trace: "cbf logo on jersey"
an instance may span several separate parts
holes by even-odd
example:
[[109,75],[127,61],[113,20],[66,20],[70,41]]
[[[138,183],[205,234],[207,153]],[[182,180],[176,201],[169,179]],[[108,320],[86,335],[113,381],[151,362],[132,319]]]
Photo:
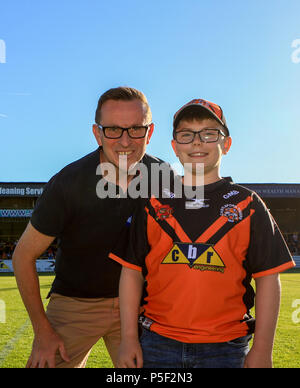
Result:
[[162,264],[187,264],[191,269],[195,269],[203,271],[214,271],[223,273],[226,267],[223,261],[214,248],[213,245],[196,243],[174,243],[174,245],[162,262]]

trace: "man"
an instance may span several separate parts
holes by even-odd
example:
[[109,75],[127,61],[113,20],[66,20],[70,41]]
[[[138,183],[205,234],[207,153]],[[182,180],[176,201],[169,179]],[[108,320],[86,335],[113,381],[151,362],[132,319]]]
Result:
[[[198,175],[197,165],[204,164],[204,199],[196,204],[185,197],[177,197],[174,192],[167,198],[158,199],[153,196],[137,208],[130,227],[124,231],[110,257],[123,265],[120,283],[120,306],[122,326],[122,338],[118,367],[171,368],[251,368],[272,366],[272,351],[280,301],[280,286],[279,273],[295,265],[275,222],[259,195],[220,176],[221,158],[228,153],[232,142],[221,108],[216,104],[200,99],[195,99],[183,106],[174,116],[172,148],[185,168],[185,174],[180,183],[184,186],[197,185]],[[139,338],[138,318],[145,279],[146,283],[144,310],[141,319],[143,330]],[[253,346],[249,352],[248,342],[254,332]],[[256,284],[256,298],[251,283],[252,277]],[[255,320],[250,315],[255,300]],[[123,237],[126,242],[127,252],[122,254],[123,250]]]
[[[120,164],[118,159],[127,159],[127,167],[133,166],[141,160],[149,169],[152,163],[158,163],[162,161],[145,154],[146,147],[150,140],[154,127],[150,108],[146,98],[141,92],[131,88],[121,87],[109,90],[100,97],[98,104],[93,132],[99,146],[98,150],[67,166],[52,178],[46,186],[43,194],[38,201],[31,220],[16,248],[13,257],[14,269],[19,289],[33,326],[34,334],[33,348],[27,366],[32,368],[41,367],[84,367],[92,347],[102,336],[114,364],[115,364],[120,340],[120,328],[118,298],[118,286],[121,266],[108,259],[108,254],[114,245],[120,231],[132,214],[136,201],[123,195],[133,176],[128,174],[126,181],[107,182],[110,188],[114,187],[119,194],[113,198],[99,198],[96,188],[100,180],[106,178],[105,171],[99,177],[99,163],[108,163],[116,167],[117,175],[128,168]],[[50,292],[51,297],[46,314],[41,299],[35,261],[51,244],[55,238],[59,239],[56,261],[56,276]]]

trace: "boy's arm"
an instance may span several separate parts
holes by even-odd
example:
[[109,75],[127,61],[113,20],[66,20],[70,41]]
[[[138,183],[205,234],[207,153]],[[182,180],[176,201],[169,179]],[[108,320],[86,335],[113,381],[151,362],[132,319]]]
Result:
[[279,274],[274,274],[272,275],[266,276],[255,279],[256,285],[256,298],[255,309],[256,327],[255,329],[253,345],[246,358],[244,366],[246,368],[272,368],[272,355],[275,333],[280,306],[281,287],[280,283]]
[[134,270],[123,266],[120,281],[120,304],[121,326],[121,343],[119,352],[118,365],[119,368],[141,368],[143,365],[142,350],[139,342],[138,331],[138,319],[140,311],[140,306],[144,281],[143,275],[140,271]]

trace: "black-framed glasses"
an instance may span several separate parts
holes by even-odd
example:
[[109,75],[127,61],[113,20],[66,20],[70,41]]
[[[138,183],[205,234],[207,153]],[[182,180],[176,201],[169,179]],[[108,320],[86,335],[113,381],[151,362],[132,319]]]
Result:
[[226,137],[226,136],[222,130],[218,129],[206,129],[198,131],[185,130],[179,131],[174,133],[174,138],[178,144],[188,144],[194,142],[196,135],[199,135],[200,141],[206,143],[210,143],[217,142],[219,139],[220,135]]
[[145,137],[149,128],[151,124],[143,126],[135,126],[127,128],[108,126],[106,126],[98,125],[98,128],[103,131],[105,137],[111,139],[116,139],[121,138],[125,130],[127,132],[129,137],[135,139],[140,139]]

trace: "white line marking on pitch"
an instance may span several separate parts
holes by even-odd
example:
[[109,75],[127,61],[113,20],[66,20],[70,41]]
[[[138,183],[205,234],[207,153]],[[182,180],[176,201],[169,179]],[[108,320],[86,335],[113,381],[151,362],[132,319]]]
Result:
[[[16,344],[19,340],[25,330],[29,327],[31,322],[30,321],[28,318],[23,325],[19,328],[15,336],[8,341],[1,350],[0,353],[0,368],[2,368],[2,366],[9,355],[14,349]],[[44,306],[47,301],[46,300],[48,299],[44,300]]]
[[8,356],[15,347],[15,345],[19,340],[24,331],[28,328],[30,324],[30,320],[28,319],[18,330],[15,336],[9,340],[5,346],[4,346],[0,352],[0,369]]

